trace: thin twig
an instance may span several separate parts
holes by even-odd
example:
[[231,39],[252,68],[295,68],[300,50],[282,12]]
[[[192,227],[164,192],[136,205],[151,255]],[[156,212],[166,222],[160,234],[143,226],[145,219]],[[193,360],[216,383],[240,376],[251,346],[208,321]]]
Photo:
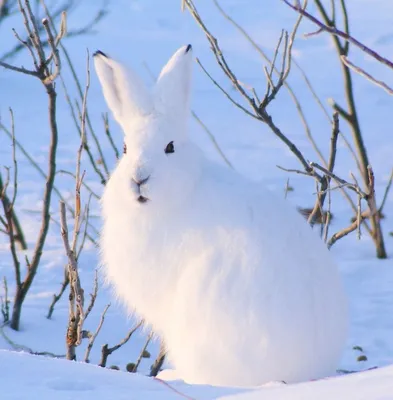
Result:
[[346,41],[351,43],[381,63],[393,69],[393,62],[382,56],[378,53],[356,39],[349,34],[339,29],[335,26],[329,26],[323,23],[316,18],[310,14],[303,8],[299,7],[296,3],[292,5],[289,0],[281,0],[291,8],[301,14],[319,27],[323,31],[325,31],[333,35],[340,37]]
[[83,290],[80,286],[77,261],[74,253],[70,245],[68,234],[68,230],[66,218],[66,210],[64,202],[60,202],[60,211],[61,233],[65,250],[68,260],[68,270],[70,286],[70,309],[69,322],[67,330],[67,359],[74,360],[75,358],[75,347],[81,343],[82,337],[82,326],[84,314],[83,306],[84,302],[84,297]]
[[[83,102],[84,97],[84,93],[82,89],[82,86],[79,80],[75,69],[70,56],[65,46],[60,41],[59,46],[63,53],[74,80],[80,98]],[[89,114],[87,109],[86,112],[86,120],[89,131],[94,141],[100,156],[101,161],[105,171],[106,176],[109,177],[109,172],[101,146],[93,128],[90,119]],[[92,165],[95,171],[100,177],[102,183],[105,184],[106,182],[106,178],[99,169],[96,162],[93,157],[89,157]],[[53,30],[56,32],[56,29],[54,23],[54,18],[50,16],[49,12],[45,5],[44,6]]]
[[53,295],[53,298],[48,310],[48,313],[46,317],[47,319],[51,319],[54,311],[55,306],[59,300],[60,300],[66,289],[69,283],[68,265],[66,265],[64,269],[64,276],[59,293]]
[[385,189],[384,193],[379,209],[379,213],[382,214],[383,209],[385,205],[392,183],[393,179],[393,169],[392,169],[387,185]]
[[296,169],[290,169],[282,167],[283,166],[276,165],[276,167],[283,171],[288,172],[295,173],[307,176],[312,176],[309,172]]
[[4,295],[0,296],[1,304],[1,311],[3,318],[3,324],[7,324],[9,322],[10,316],[10,307],[9,309],[10,301],[8,295],[8,285],[6,277],[4,275],[3,280],[3,289]]
[[[85,188],[89,193],[91,196],[98,200],[100,200],[100,196],[84,181],[82,181],[81,184],[81,186]],[[76,175],[73,173],[69,171],[61,169],[60,169],[55,173],[60,174],[62,174],[67,175],[71,177],[75,180],[76,180]]]
[[80,223],[81,209],[80,189],[82,184],[85,172],[81,175],[80,169],[81,163],[81,158],[85,143],[86,139],[85,132],[86,110],[88,92],[90,84],[90,67],[89,63],[90,59],[88,50],[87,50],[86,73],[87,75],[85,91],[83,97],[81,120],[81,140],[79,148],[78,148],[76,164],[75,183],[75,210],[74,227],[74,231],[72,243],[72,250],[75,255],[76,253],[76,247],[81,225]]
[[[326,195],[326,191],[330,185],[330,181],[331,177],[325,174],[323,178],[320,182],[321,186],[320,191],[318,191],[315,205],[308,219],[308,223],[312,226],[314,225],[316,220],[323,216],[323,207]],[[339,116],[336,111],[333,115],[333,122],[329,157],[327,169],[331,174],[334,170],[337,148],[337,142],[339,131]]]
[[24,74],[33,76],[37,77],[38,75],[38,73],[37,72],[32,70],[28,70],[22,67],[17,67],[7,63],[0,61],[0,66],[1,66],[9,70],[16,71],[14,72],[19,72]]
[[148,336],[148,337],[144,345],[132,370],[133,373],[136,373],[141,362],[144,357],[145,354],[148,346],[153,336],[153,332],[151,332]]
[[157,376],[157,375],[161,369],[164,363],[167,352],[166,348],[165,343],[162,339],[161,341],[159,353],[156,359],[150,369],[150,376],[153,377]]
[[99,323],[95,332],[89,337],[89,341],[86,349],[84,358],[84,362],[88,363],[90,362],[89,357],[96,338],[100,331],[103,325],[105,318],[106,313],[108,310],[111,304],[108,304],[105,308],[101,316]]
[[234,100],[232,96],[216,81],[206,69],[197,57],[196,61],[201,68],[210,79],[214,85],[218,87],[221,91],[235,106],[239,108],[248,115],[255,119],[259,120],[259,117],[255,115],[250,112],[244,107],[239,103]]
[[13,350],[17,351],[21,351],[34,355],[44,356],[56,358],[65,358],[65,355],[60,355],[45,351],[41,352],[34,351],[30,348],[24,345],[18,344],[11,339],[6,334],[4,330],[5,325],[3,324],[4,325],[0,325],[0,333],[6,342],[11,346]]
[[112,353],[120,348],[127,343],[133,334],[143,325],[144,321],[142,319],[136,326],[129,330],[129,331],[125,337],[116,345],[112,347],[110,347],[106,344],[102,346],[100,363],[98,365],[101,367],[106,367],[107,359]]
[[310,166],[318,169],[325,173],[328,176],[336,181],[342,185],[355,192],[360,195],[363,199],[367,199],[369,196],[369,194],[362,191],[360,187],[358,185],[350,183],[339,177],[325,168],[314,162],[310,162]]
[[104,130],[110,144],[115,154],[116,159],[119,159],[120,157],[119,151],[116,146],[113,139],[109,126],[109,124],[108,113],[103,113],[102,116],[103,121],[104,125]]
[[[339,239],[341,239],[358,228],[359,222],[357,218],[352,224],[336,233],[331,237],[327,243],[327,247],[330,249]],[[364,221],[363,220],[363,217],[361,215],[360,222]]]
[[84,320],[86,320],[88,316],[94,307],[98,292],[98,272],[99,271],[95,270],[95,275],[93,288],[93,292],[94,293],[90,294],[90,301],[89,305],[86,310],[84,314]]
[[393,89],[384,82],[375,78],[370,74],[360,67],[351,62],[346,56],[342,55],[341,58],[342,62],[348,67],[354,71],[358,74],[364,77],[376,85],[380,87],[385,90],[388,94],[393,95]]
[[84,215],[85,224],[81,242],[78,250],[77,251],[76,259],[78,260],[83,249],[85,244],[86,239],[88,236],[87,230],[89,226],[90,212],[90,206],[92,195],[93,194],[90,194],[88,200],[88,201],[85,207],[85,211]]

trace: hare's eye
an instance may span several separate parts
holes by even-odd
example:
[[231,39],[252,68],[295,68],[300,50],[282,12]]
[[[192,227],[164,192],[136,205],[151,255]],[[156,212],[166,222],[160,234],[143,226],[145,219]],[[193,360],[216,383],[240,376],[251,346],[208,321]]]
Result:
[[172,141],[168,143],[165,149],[165,154],[170,154],[175,152],[174,146],[174,142]]

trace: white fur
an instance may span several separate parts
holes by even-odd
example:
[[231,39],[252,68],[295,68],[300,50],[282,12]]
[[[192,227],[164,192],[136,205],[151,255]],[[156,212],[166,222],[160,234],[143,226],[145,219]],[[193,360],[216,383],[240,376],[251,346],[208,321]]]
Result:
[[[257,385],[276,380],[294,382],[327,376],[334,373],[340,359],[347,333],[347,304],[338,272],[329,252],[316,234],[286,201],[230,170],[209,162],[187,136],[186,123],[189,111],[189,90],[192,56],[184,47],[177,51],[164,69],[153,95],[138,81],[133,81],[135,74],[126,75],[120,65],[98,53],[95,58],[95,65],[109,106],[124,130],[127,152],[121,159],[106,186],[102,200],[104,224],[101,240],[102,258],[108,280],[113,284],[116,293],[129,307],[146,320],[165,341],[171,362],[187,382],[221,385]],[[164,150],[169,141],[174,141],[175,153],[165,155]],[[134,182],[148,177],[148,182],[139,190]],[[140,194],[150,199],[142,204],[136,200]]]

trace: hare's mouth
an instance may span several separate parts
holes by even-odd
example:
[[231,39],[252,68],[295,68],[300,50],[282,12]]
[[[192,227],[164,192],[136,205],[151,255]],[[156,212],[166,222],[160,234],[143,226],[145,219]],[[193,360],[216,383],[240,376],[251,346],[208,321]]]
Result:
[[133,188],[137,195],[137,198],[136,198],[139,203],[145,203],[149,201],[150,199],[143,194],[144,189],[146,184],[149,180],[150,179],[150,175],[146,176],[148,177],[142,179],[138,179],[132,178],[132,184]]
[[141,195],[137,197],[137,201],[140,203],[145,203],[149,201],[150,199],[144,196]]

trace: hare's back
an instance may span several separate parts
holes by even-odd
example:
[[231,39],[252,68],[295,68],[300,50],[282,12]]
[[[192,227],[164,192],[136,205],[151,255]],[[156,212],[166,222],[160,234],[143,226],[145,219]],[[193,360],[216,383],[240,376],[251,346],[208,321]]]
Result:
[[[177,255],[178,265],[181,271],[175,292],[174,319],[170,325],[168,340],[176,342],[182,340],[178,333],[186,331],[188,326],[195,327],[188,338],[199,349],[206,349],[206,353],[200,354],[200,369],[204,368],[203,361],[214,353],[216,360],[227,360],[229,364],[236,365],[246,370],[251,366],[262,365],[261,371],[250,371],[250,381],[245,384],[257,384],[259,378],[266,380],[278,378],[293,381],[321,376],[333,372],[343,347],[347,325],[346,302],[337,268],[324,244],[290,205],[270,192],[257,189],[241,188],[227,180],[226,186],[210,196],[207,187],[202,198],[194,197],[193,212],[180,218],[184,221],[189,220],[189,230],[184,226]],[[235,379],[228,368],[224,383]],[[175,354],[181,364],[183,355]],[[303,360],[303,367],[299,367],[299,362],[293,360]],[[212,341],[213,348],[205,343]]]

